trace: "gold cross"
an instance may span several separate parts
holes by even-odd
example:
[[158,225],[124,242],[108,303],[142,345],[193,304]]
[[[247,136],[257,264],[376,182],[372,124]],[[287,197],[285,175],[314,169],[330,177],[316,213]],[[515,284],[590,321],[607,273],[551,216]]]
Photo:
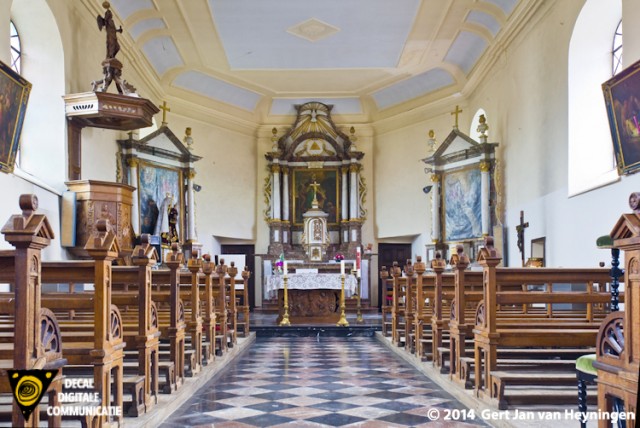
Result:
[[464,110],[459,109],[459,107],[457,104],[454,112],[451,112],[451,115],[455,115],[455,124],[454,126],[456,130],[458,127],[458,115]]
[[312,203],[312,207],[314,208],[318,208],[317,191],[320,186],[321,185],[316,182],[316,178],[315,173],[312,177],[313,181],[314,182],[309,185],[309,187],[313,188],[314,193],[314,197]]
[[167,125],[166,118],[166,113],[171,111],[171,110],[167,105],[166,101],[163,101],[163,104],[158,107],[163,111],[162,126],[163,126]]

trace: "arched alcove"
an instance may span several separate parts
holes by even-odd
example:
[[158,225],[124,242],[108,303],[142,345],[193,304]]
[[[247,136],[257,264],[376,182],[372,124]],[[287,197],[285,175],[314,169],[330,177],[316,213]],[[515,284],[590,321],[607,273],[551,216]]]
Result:
[[601,84],[611,77],[612,51],[613,38],[622,15],[622,5],[620,0],[615,0],[604,2],[597,0],[587,0],[584,5],[576,21],[569,46],[568,59],[568,188],[570,197],[612,182],[618,179],[615,169],[613,151],[605,106],[601,88]]

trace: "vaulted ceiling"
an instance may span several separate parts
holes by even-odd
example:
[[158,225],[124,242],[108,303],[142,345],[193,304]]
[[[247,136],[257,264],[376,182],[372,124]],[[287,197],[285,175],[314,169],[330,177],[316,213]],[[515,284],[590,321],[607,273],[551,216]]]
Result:
[[536,0],[147,0],[110,0],[118,24],[123,23],[125,43],[155,75],[158,95],[187,101],[201,108],[219,111],[259,123],[294,114],[294,105],[315,99],[334,106],[334,115],[351,115],[358,120],[371,120],[391,115],[427,103],[468,92],[511,37],[520,29],[535,6]]

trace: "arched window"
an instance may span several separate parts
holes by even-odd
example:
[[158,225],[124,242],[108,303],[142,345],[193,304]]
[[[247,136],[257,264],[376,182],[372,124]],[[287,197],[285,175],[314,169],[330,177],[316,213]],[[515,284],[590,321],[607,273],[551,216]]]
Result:
[[611,78],[612,64],[616,64],[616,56],[622,56],[621,48],[612,54],[612,36],[621,31],[622,0],[614,0],[603,2],[599,0],[586,0],[574,26],[569,46],[568,61],[568,195],[574,196],[619,180],[615,165],[613,147],[601,85],[605,81]]
[[617,74],[618,72],[622,70],[623,41],[622,26],[622,20],[620,20],[618,25],[615,31],[613,39],[612,56],[612,76]]
[[21,43],[19,34],[15,26],[13,21],[10,21],[10,40],[11,62],[11,68],[19,74],[21,74]]

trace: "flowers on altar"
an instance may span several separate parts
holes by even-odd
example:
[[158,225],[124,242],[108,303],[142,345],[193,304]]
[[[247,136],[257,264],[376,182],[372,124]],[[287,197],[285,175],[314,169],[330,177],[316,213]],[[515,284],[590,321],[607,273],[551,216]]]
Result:
[[336,253],[334,257],[334,260],[337,262],[339,262],[345,259],[344,255],[341,253]]
[[284,255],[285,254],[281,253],[278,259],[275,261],[274,266],[275,266],[274,270],[274,274],[281,274],[283,273],[284,259]]

